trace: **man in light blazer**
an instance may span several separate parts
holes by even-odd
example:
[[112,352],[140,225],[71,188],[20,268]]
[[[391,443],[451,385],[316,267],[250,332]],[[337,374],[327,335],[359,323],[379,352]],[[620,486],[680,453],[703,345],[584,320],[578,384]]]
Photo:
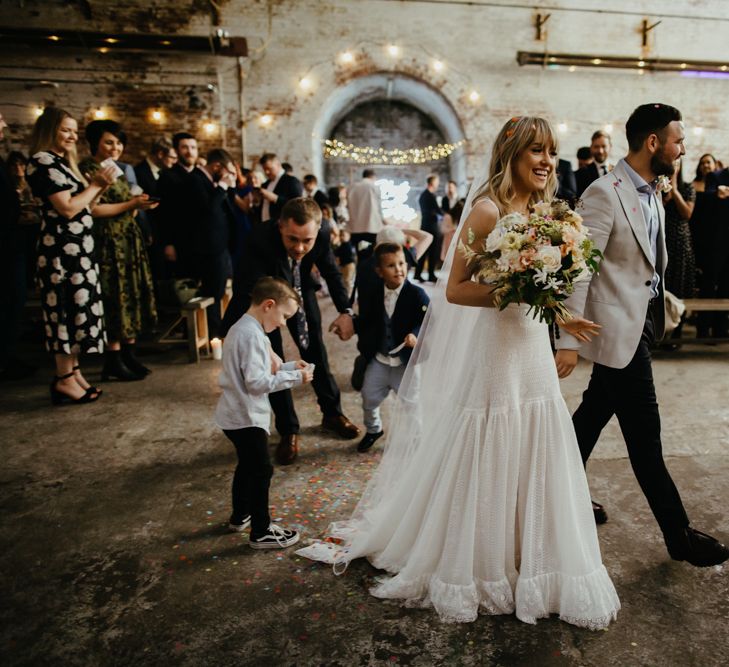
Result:
[[[665,215],[660,196],[656,191],[658,177],[672,174],[674,161],[684,154],[684,132],[680,111],[665,104],[648,104],[636,108],[626,124],[629,153],[613,170],[594,181],[584,193],[582,215],[596,246],[604,255],[598,274],[578,284],[566,304],[571,313],[597,322],[602,328],[598,336],[587,342],[579,342],[564,330],[557,342],[556,364],[560,378],[569,375],[577,363],[578,354],[593,363],[591,379],[573,419],[582,457],[586,463],[604,427],[614,414],[618,419],[635,475],[661,529],[670,555],[675,560],[685,560],[696,566],[714,566],[729,558],[729,549],[712,537],[691,528],[679,494],[664,463],[660,433],[660,419],[651,366],[651,345],[664,335],[664,274],[667,261],[664,226]],[[607,515],[601,504],[593,503],[596,522],[605,523]]]

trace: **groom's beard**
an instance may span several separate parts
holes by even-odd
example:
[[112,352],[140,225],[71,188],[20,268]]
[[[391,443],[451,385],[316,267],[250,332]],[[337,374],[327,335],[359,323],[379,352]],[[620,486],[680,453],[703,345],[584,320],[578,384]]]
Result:
[[651,157],[650,167],[653,174],[657,177],[663,175],[671,177],[675,170],[674,165],[672,160],[668,160],[665,155],[663,149],[658,153],[657,153]]

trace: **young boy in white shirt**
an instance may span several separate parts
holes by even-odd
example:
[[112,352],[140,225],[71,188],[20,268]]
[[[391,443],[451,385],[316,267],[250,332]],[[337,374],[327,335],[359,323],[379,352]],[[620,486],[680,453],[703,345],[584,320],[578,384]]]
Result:
[[268,440],[271,410],[267,394],[313,381],[313,367],[301,360],[281,364],[277,356],[273,354],[267,333],[284,326],[287,319],[294,315],[301,305],[301,299],[292,287],[280,279],[265,276],[257,282],[252,290],[250,308],[229,330],[224,342],[222,368],[219,383],[223,390],[215,411],[215,422],[236,447],[238,459],[232,485],[232,498],[233,510],[229,523],[230,529],[240,533],[250,526],[250,546],[255,549],[285,548],[299,542],[298,532],[271,523],[268,506],[270,481],[273,473],[268,451]]

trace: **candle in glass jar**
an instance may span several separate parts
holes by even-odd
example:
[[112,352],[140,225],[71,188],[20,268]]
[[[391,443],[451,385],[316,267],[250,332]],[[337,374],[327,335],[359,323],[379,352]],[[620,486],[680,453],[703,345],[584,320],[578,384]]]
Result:
[[218,338],[214,338],[210,340],[212,351],[212,355],[214,360],[222,360],[222,341]]

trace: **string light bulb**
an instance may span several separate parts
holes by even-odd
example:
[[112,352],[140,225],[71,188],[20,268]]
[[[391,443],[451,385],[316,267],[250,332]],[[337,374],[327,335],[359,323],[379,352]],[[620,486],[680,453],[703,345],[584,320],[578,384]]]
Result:
[[476,102],[480,99],[480,96],[478,92],[474,90],[472,90],[469,95],[469,99],[470,101],[475,103]]
[[309,90],[312,86],[312,81],[309,77],[304,77],[299,80],[299,85],[302,90]]
[[209,136],[215,134],[218,128],[217,124],[213,122],[209,121],[209,122],[204,123],[203,128],[205,134]]
[[614,128],[613,125],[614,124],[608,123],[603,127],[604,131],[608,133],[612,133]]
[[99,107],[94,110],[93,115],[96,120],[101,120],[105,118],[106,114],[104,110],[100,107]]
[[162,121],[164,116],[161,110],[157,109],[153,110],[152,109],[151,116],[152,120],[156,122],[160,122]]
[[439,72],[443,71],[444,67],[444,63],[443,62],[438,60],[434,60],[432,65],[434,70],[437,72]]
[[36,117],[40,117],[43,113],[44,112],[44,108],[40,106],[36,106],[33,111],[33,112]]
[[354,55],[349,51],[344,51],[340,56],[340,61],[345,64],[351,64],[354,60]]
[[697,126],[693,128],[693,134],[696,136],[700,136],[703,132],[703,127]]
[[387,51],[390,56],[395,57],[399,56],[400,52],[400,47],[394,44],[390,44],[387,48]]
[[449,157],[453,152],[464,144],[465,139],[453,144],[449,143],[425,146],[421,148],[387,150],[381,147],[362,146],[347,144],[335,139],[328,139],[323,141],[323,154],[326,159],[341,159],[360,164],[381,164],[398,165],[421,164],[435,161]]
[[269,114],[264,114],[260,117],[259,121],[262,126],[266,127],[271,125],[273,121],[273,117]]
[[558,124],[558,131],[561,133],[566,133],[568,129],[568,125],[565,123],[563,122]]

